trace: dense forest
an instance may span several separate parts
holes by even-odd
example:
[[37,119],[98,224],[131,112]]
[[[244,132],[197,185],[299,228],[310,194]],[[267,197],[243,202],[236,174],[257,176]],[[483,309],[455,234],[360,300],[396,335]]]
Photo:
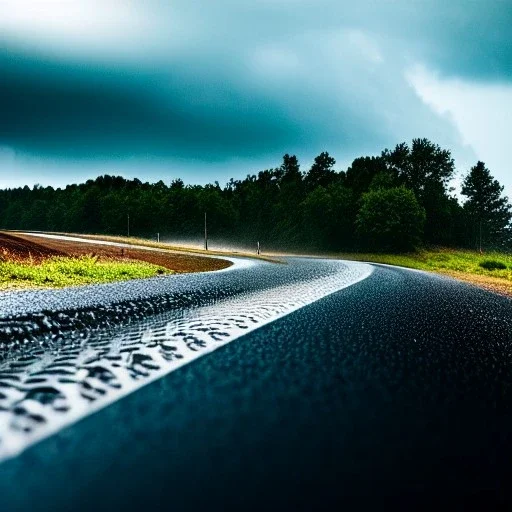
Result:
[[129,221],[130,235],[154,237],[157,232],[171,239],[201,239],[205,212],[211,241],[229,241],[241,246],[254,246],[259,240],[263,248],[320,251],[360,250],[405,251],[426,245],[512,250],[511,207],[501,185],[493,178],[483,162],[479,162],[467,172],[462,184],[462,202],[450,187],[455,174],[454,162],[450,152],[426,139],[414,139],[411,145],[402,143],[378,156],[356,158],[347,170],[335,171],[335,159],[325,151],[316,157],[310,169],[301,171],[297,157],[285,154],[279,167],[265,170],[241,180],[231,180],[222,188],[217,182],[203,186],[187,185],[179,178],[167,184],[163,180],[153,184],[106,175],[79,185],[70,185],[63,189],[39,186],[0,190],[0,228],[84,233],[127,234]]

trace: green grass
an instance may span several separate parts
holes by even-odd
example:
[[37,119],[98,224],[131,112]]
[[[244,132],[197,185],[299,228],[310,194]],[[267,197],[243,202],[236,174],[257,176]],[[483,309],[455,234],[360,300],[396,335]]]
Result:
[[[416,253],[400,254],[354,253],[340,255],[342,258],[355,260],[389,264],[458,276],[475,277],[479,283],[485,284],[486,279],[490,282],[497,282],[501,280],[503,284],[508,286],[512,284],[512,255],[498,252],[487,252],[482,255],[475,251],[447,249],[431,249],[420,251]],[[492,261],[495,265],[488,265]],[[491,268],[493,267],[505,267],[503,268]]]
[[159,266],[144,262],[126,261],[98,261],[96,257],[85,256],[80,258],[62,257],[53,257],[39,264],[34,264],[27,262],[0,261],[0,288],[12,288],[45,287],[51,288],[98,283],[103,283],[156,276],[160,274],[168,274],[172,271]]

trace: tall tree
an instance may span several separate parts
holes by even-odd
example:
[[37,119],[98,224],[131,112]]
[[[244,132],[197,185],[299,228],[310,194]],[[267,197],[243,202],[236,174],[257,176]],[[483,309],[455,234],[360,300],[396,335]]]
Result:
[[[347,170],[345,176],[345,185],[351,188],[357,197],[368,191],[373,179],[376,175],[387,171],[385,160],[381,157],[360,157],[355,159]],[[391,175],[393,173],[389,171]]]
[[383,150],[382,157],[388,170],[397,176],[400,183],[413,190],[420,204],[424,207],[426,212],[425,235],[426,240],[431,243],[449,243],[450,239],[446,235],[450,230],[445,228],[450,222],[450,198],[448,192],[449,183],[453,177],[455,170],[454,162],[450,151],[442,148],[438,145],[424,138],[415,138],[410,148],[406,143],[398,144],[393,151]]
[[276,209],[275,229],[286,242],[288,247],[298,247],[301,240],[302,228],[300,210],[300,205],[304,198],[304,186],[303,179],[298,160],[296,156],[285,154],[283,157],[283,162],[280,168],[279,192],[278,203]]
[[298,182],[302,182],[302,175],[300,171],[300,166],[297,157],[294,155],[285,154],[283,157],[283,162],[280,168],[282,172],[282,176],[281,180],[283,183]]
[[393,151],[384,150],[382,156],[388,168],[395,170],[398,176],[405,186],[412,189],[420,200],[433,189],[439,189],[446,190],[455,170],[453,159],[449,150],[443,149],[438,145],[424,138],[417,138],[412,141],[411,149],[406,143],[398,144]]
[[507,197],[502,195],[504,188],[491,174],[489,170],[482,161],[478,161],[471,169],[463,181],[462,194],[468,198],[464,207],[472,225],[472,237],[481,251],[483,245],[499,246],[510,242],[511,231],[512,209]]
[[323,152],[316,157],[312,166],[305,176],[304,180],[307,191],[313,191],[317,186],[327,187],[336,180],[336,172],[332,169],[336,162],[334,158],[330,156],[328,152]]

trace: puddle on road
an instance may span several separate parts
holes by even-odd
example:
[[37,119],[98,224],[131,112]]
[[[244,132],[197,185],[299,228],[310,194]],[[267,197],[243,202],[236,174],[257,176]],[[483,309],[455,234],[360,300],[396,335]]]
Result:
[[368,277],[373,272],[369,264],[340,264],[340,271],[328,276],[241,295],[220,301],[216,304],[160,314],[122,328],[70,334],[63,338],[32,343],[9,354],[0,364],[0,460],[16,455],[32,444],[38,441],[191,361],[214,350],[243,335],[319,299]]

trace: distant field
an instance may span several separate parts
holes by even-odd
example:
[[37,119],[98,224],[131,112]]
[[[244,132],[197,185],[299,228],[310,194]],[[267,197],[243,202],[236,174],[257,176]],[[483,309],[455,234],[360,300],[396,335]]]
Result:
[[38,287],[58,287],[96,283],[101,283],[140,278],[145,278],[165,274],[217,270],[230,266],[231,262],[213,258],[206,258],[185,254],[120,248],[42,238],[25,235],[0,232],[0,289]]
[[445,274],[512,297],[512,255],[495,252],[488,252],[481,254],[475,251],[458,250],[441,248],[439,249],[424,250],[417,253],[401,254],[355,253],[345,253],[338,257],[351,260],[366,261],[395,265]]
[[169,251],[176,251],[180,253],[185,253],[201,255],[216,256],[248,257],[276,263],[282,262],[277,257],[266,255],[257,255],[256,252],[251,253],[249,252],[233,250],[211,250],[205,251],[204,249],[170,244],[165,242],[159,242],[142,238],[121,236],[105,235],[75,234],[67,234],[70,236],[79,237],[85,239],[110,241],[110,242],[130,244],[146,247],[157,248]]

